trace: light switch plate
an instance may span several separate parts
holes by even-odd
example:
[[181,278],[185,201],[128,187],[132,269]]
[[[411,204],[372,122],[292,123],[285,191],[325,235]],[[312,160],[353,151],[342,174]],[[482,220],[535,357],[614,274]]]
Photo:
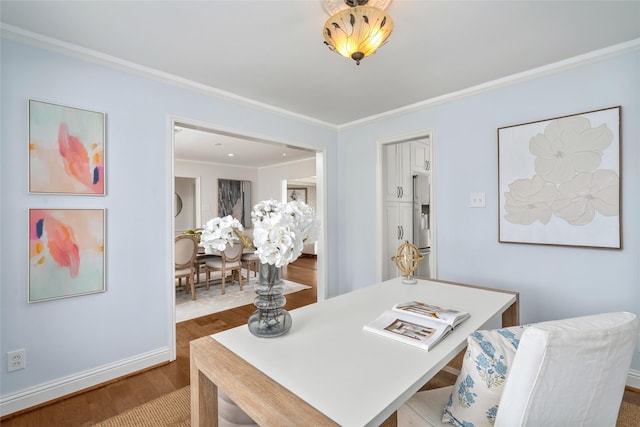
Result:
[[475,208],[484,208],[485,206],[485,193],[483,192],[472,192],[474,193],[470,193],[470,195],[469,206]]

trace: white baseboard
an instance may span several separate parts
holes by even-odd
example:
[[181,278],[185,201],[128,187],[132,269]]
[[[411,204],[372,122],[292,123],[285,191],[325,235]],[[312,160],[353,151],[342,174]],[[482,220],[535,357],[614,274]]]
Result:
[[[143,354],[92,370],[88,371],[8,395],[0,396],[0,417],[50,401],[63,396],[89,388],[114,379],[131,374],[155,365],[170,361],[170,348],[163,348],[155,351]],[[626,385],[640,390],[640,371],[630,370],[627,379]]]
[[640,390],[640,371],[635,370],[631,369],[629,372],[627,379],[626,385],[633,388]]
[[91,370],[76,374],[0,397],[0,417],[22,410],[104,383],[117,378],[122,377],[171,360],[171,350],[167,347],[150,352],[142,354]]

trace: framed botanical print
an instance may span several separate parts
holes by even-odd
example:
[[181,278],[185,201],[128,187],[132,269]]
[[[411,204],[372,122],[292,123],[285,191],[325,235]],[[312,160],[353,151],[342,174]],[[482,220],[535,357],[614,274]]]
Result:
[[29,258],[28,303],[101,292],[105,292],[105,209],[29,209]]
[[29,192],[86,195],[105,195],[105,114],[101,113],[34,100],[28,101]]
[[573,246],[618,249],[622,248],[620,190],[621,186],[620,159],[621,106],[500,128],[498,130],[499,198],[499,242]]

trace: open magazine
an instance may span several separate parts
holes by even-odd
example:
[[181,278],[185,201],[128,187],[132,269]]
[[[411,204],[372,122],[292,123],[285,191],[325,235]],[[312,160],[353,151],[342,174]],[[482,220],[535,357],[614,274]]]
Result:
[[386,311],[373,321],[363,326],[364,330],[382,335],[391,338],[428,350],[434,346],[450,333],[454,328],[469,317],[467,313],[414,301],[395,305],[392,309]]

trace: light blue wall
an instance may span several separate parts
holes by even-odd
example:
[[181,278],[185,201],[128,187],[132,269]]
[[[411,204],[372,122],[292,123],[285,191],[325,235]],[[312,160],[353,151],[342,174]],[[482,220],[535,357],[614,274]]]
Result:
[[[164,351],[170,346],[171,332],[171,207],[170,116],[177,116],[290,143],[327,150],[328,194],[336,193],[336,129],[298,120],[261,109],[244,106],[237,102],[223,101],[178,87],[4,39],[1,46],[2,141],[0,146],[1,166],[1,318],[0,366],[6,366],[6,351],[26,349],[27,369],[9,373],[0,368],[1,397],[68,379],[137,357]],[[106,208],[106,293],[31,304],[27,304],[28,208]],[[31,98],[106,113],[106,173],[107,195],[103,197],[28,194],[27,171],[28,158],[27,102]],[[335,232],[330,228],[336,218],[329,218],[327,247],[335,254]],[[329,284],[335,283],[337,268],[329,272]],[[329,198],[329,215],[334,202]],[[327,263],[335,262],[335,255]]]
[[[347,218],[358,217],[358,221],[339,222],[340,252],[349,261],[340,265],[341,290],[359,288],[375,281],[377,273],[369,267],[376,254],[376,239],[370,231],[376,228],[377,201],[375,191],[377,141],[397,138],[426,129],[434,129],[436,152],[438,278],[519,291],[521,298],[521,319],[525,323],[607,311],[626,310],[640,315],[640,166],[640,51],[636,51],[554,74],[423,109],[378,122],[342,130],[339,135],[340,189],[337,202]],[[611,250],[511,244],[498,244],[497,143],[497,128],[610,107],[622,105],[622,196],[623,250]],[[470,192],[486,192],[485,209],[468,208]],[[637,354],[632,367],[640,371],[640,359]]]
[[[523,322],[528,322],[612,310],[640,311],[640,227],[635,222],[640,216],[640,142],[640,52],[635,52],[440,105],[339,131],[196,92],[2,39],[0,180],[1,195],[0,292],[0,354],[5,367],[7,350],[27,349],[27,369],[9,374],[0,368],[1,397],[39,388],[170,347],[170,255],[171,194],[169,116],[183,117],[269,138],[326,149],[328,255],[329,295],[364,287],[376,281],[377,240],[376,159],[377,142],[433,128],[436,150],[439,278],[520,291]],[[622,105],[622,130],[623,251],[501,244],[497,243],[497,127]],[[29,97],[107,113],[107,197],[27,195],[27,101]],[[107,293],[27,305],[27,209],[38,208],[107,208]],[[488,205],[485,209],[468,209],[469,192],[485,191]],[[636,357],[633,368],[640,371],[640,360]]]

